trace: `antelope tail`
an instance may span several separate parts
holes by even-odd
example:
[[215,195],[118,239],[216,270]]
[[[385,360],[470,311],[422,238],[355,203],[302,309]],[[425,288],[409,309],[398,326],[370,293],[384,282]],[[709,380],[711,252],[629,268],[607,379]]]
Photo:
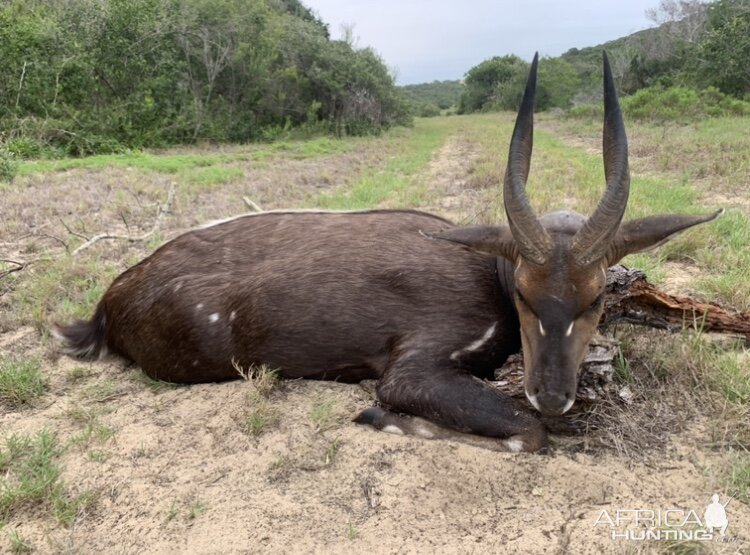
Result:
[[103,358],[107,352],[105,335],[106,325],[106,316],[103,302],[99,304],[93,317],[90,321],[79,320],[65,326],[54,324],[50,332],[61,344],[64,351],[71,356],[83,359]]

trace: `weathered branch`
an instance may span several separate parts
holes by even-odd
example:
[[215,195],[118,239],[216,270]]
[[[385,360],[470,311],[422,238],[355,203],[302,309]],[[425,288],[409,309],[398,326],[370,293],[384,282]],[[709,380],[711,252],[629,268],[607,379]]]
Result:
[[92,237],[75,249],[71,254],[75,256],[87,249],[99,241],[104,240],[122,240],[130,242],[141,242],[147,240],[151,237],[161,228],[164,218],[168,213],[174,200],[175,192],[175,186],[173,182],[170,186],[166,200],[164,204],[160,206],[156,218],[152,227],[149,231],[139,236],[122,235],[105,233]]
[[615,266],[609,270],[607,278],[607,296],[605,302],[605,312],[599,327],[622,321],[673,331],[679,331],[687,327],[704,331],[739,334],[750,340],[750,314],[726,309],[714,303],[701,302],[691,298],[671,295],[659,290],[647,282],[644,272],[619,266]]

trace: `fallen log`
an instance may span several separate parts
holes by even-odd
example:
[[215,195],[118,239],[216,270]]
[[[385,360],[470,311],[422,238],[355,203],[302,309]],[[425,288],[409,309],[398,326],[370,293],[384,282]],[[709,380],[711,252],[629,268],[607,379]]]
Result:
[[610,269],[607,276],[607,295],[605,299],[605,311],[600,324],[600,328],[620,321],[674,331],[689,328],[713,332],[738,334],[750,340],[750,312],[743,313],[726,309],[715,303],[706,303],[687,297],[671,295],[659,290],[648,282],[643,272],[618,265]]
[[[675,332],[688,328],[712,332],[736,334],[750,340],[750,313],[743,313],[726,309],[717,304],[698,301],[688,297],[674,296],[659,290],[647,281],[644,272],[618,265],[608,270],[604,313],[599,325],[600,331],[605,333],[611,325],[620,322],[642,325]],[[577,401],[594,401],[615,396],[625,402],[630,402],[632,394],[628,386],[615,381],[615,361],[620,351],[618,341],[611,336],[597,334],[592,340],[580,370],[577,397]],[[519,398],[525,398],[523,383],[523,353],[510,356],[505,364],[495,372],[495,379],[491,383],[506,394]]]

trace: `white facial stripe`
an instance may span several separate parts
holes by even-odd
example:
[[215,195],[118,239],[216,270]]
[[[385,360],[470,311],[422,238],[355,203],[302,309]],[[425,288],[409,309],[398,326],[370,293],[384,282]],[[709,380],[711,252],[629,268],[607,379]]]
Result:
[[571,334],[573,330],[575,321],[574,323],[574,320],[569,326],[566,331],[565,334],[566,337],[569,337]]
[[546,332],[542,324],[541,320],[539,320],[539,330],[542,336],[546,336]]

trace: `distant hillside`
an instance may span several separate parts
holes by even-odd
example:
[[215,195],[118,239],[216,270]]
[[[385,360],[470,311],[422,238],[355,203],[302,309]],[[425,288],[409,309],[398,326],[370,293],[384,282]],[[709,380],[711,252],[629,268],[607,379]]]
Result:
[[[596,103],[601,99],[601,52],[607,50],[615,79],[622,95],[631,95],[648,88],[651,92],[640,97],[641,101],[659,99],[661,103],[689,102],[702,102],[709,98],[716,99],[718,113],[726,113],[724,105],[739,109],[735,102],[745,102],[750,96],[750,74],[746,61],[750,59],[750,0],[715,0],[708,2],[691,0],[683,2],[661,2],[647,14],[656,26],[595,46],[578,49],[574,47],[558,57],[541,58],[539,66],[539,88],[547,87],[547,96],[537,94],[537,110],[568,109],[579,104]],[[513,54],[491,56],[467,71],[457,111],[461,113],[515,109],[520,99],[519,93],[528,71],[528,64]],[[681,91],[676,95],[661,95],[667,89]]]
[[464,89],[464,85],[459,80],[451,81],[434,81],[431,83],[408,85],[401,87],[407,98],[414,108],[415,114],[425,116],[436,115],[442,110],[446,110],[457,105],[460,97]]
[[601,93],[601,58],[603,50],[607,52],[622,93],[630,94],[653,83],[641,70],[646,63],[650,66],[649,72],[652,78],[668,71],[672,56],[673,43],[664,26],[646,29],[596,46],[581,48],[572,48],[559,57],[574,66],[581,80],[581,88],[577,100],[591,100],[591,96],[598,97]]

